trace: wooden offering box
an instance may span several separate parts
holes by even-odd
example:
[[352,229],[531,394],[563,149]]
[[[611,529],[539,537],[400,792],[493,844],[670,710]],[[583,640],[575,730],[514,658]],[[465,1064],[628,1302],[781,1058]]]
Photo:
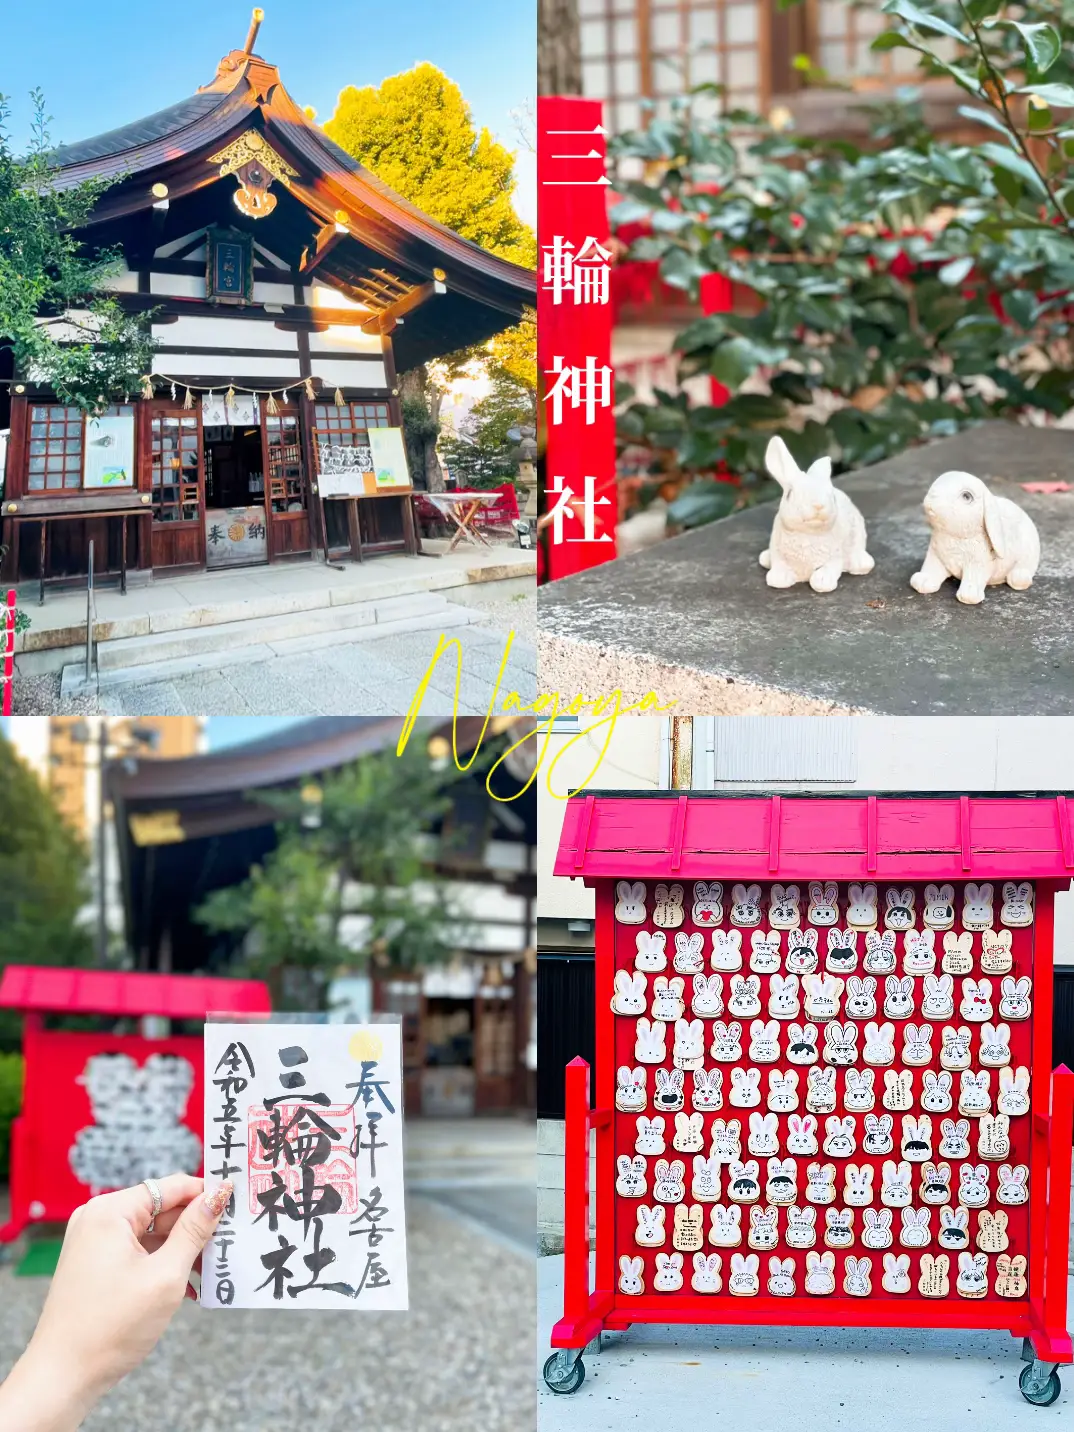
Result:
[[[565,1314],[554,1330],[546,1380],[555,1391],[574,1391],[585,1375],[578,1352],[602,1331],[641,1322],[1003,1328],[1027,1340],[1022,1395],[1044,1405],[1059,1395],[1057,1364],[1073,1360],[1065,1319],[1074,1073],[1051,1067],[1053,898],[1074,873],[1074,839],[1066,797],[846,797],[577,796],[568,806],[555,873],[582,878],[597,891],[596,1004],[597,1089],[590,1108],[588,1065],[577,1059],[566,1070]],[[588,1280],[588,1129],[596,1128],[596,1281]]]

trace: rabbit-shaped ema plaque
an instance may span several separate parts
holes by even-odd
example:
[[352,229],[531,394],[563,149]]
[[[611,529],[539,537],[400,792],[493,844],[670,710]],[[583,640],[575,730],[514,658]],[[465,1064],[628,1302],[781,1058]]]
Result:
[[866,549],[865,520],[848,495],[831,484],[831,459],[823,456],[802,472],[781,437],[772,437],[765,454],[766,467],[784,491],[772,527],[769,547],[760,554],[760,564],[767,569],[768,586],[783,589],[806,581],[816,593],[833,592],[843,572],[864,576],[873,570],[874,561]]
[[922,503],[931,529],[930,543],[920,570],[911,575],[910,584],[915,591],[927,594],[936,592],[949,577],[960,579],[956,597],[962,604],[978,604],[984,600],[986,586],[1006,584],[1017,591],[1030,588],[1041,558],[1038,531],[1029,516],[1011,500],[994,495],[979,478],[964,472],[950,471],[935,478]]

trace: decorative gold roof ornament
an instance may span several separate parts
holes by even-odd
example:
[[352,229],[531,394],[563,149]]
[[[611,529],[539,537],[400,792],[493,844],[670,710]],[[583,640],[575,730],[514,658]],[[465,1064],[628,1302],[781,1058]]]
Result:
[[242,213],[253,219],[263,218],[273,211],[277,203],[277,196],[269,190],[274,177],[287,188],[298,172],[276,153],[257,129],[251,129],[246,131],[223,150],[210,157],[209,163],[219,165],[219,173],[222,178],[234,173],[240,185],[233,197],[236,205]]

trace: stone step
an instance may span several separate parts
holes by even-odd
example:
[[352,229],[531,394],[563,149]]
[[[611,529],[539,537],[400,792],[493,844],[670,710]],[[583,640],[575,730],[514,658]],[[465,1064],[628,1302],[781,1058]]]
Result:
[[[359,628],[396,628],[397,622],[419,619],[426,625],[435,625],[449,609],[450,603],[440,594],[422,592],[375,602],[352,603],[229,621],[101,642],[97,652],[98,667],[102,673],[129,666],[154,664],[211,653],[229,653],[244,647],[266,645],[276,651],[292,640],[309,647],[328,644],[340,633],[352,633]],[[367,636],[381,634],[373,630]]]
[[223,659],[229,664],[267,661],[276,656],[306,652],[329,646],[369,641],[407,632],[459,628],[479,618],[480,614],[431,594],[396,599],[364,609],[360,604],[295,615],[291,618],[247,621],[104,643],[98,648],[98,672],[88,684],[83,661],[63,667],[60,695],[65,698],[122,686],[151,684],[194,672],[219,670]]
[[[466,586],[535,576],[534,552],[504,546],[467,568],[465,555],[453,554],[449,561],[389,557],[361,565],[325,568],[322,563],[287,564],[196,576],[163,578],[131,587],[125,597],[109,586],[98,591],[95,643],[212,625],[352,604],[382,603],[391,598],[440,591],[456,601]],[[79,659],[86,639],[86,593],[49,593],[44,607],[38,607],[36,584],[18,590],[20,606],[31,616],[31,627],[16,638],[16,667],[24,676],[56,671]]]

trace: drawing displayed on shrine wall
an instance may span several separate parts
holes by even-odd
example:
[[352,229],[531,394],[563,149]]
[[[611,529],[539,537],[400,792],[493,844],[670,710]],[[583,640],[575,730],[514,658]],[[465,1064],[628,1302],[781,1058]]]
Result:
[[311,1308],[405,1310],[408,1306],[403,1177],[400,1034],[397,1025],[205,1024],[206,1182],[234,1181],[234,1195],[203,1258],[202,1304],[212,1308]]
[[148,1177],[159,1177],[164,1171],[196,1174],[202,1162],[202,1144],[196,1133],[182,1122],[196,1077],[191,1062],[177,1055],[154,1053],[140,1067],[128,1053],[91,1054],[76,1081],[86,1089],[94,1122],[78,1131],[67,1155],[74,1176],[95,1193],[133,1185]]

